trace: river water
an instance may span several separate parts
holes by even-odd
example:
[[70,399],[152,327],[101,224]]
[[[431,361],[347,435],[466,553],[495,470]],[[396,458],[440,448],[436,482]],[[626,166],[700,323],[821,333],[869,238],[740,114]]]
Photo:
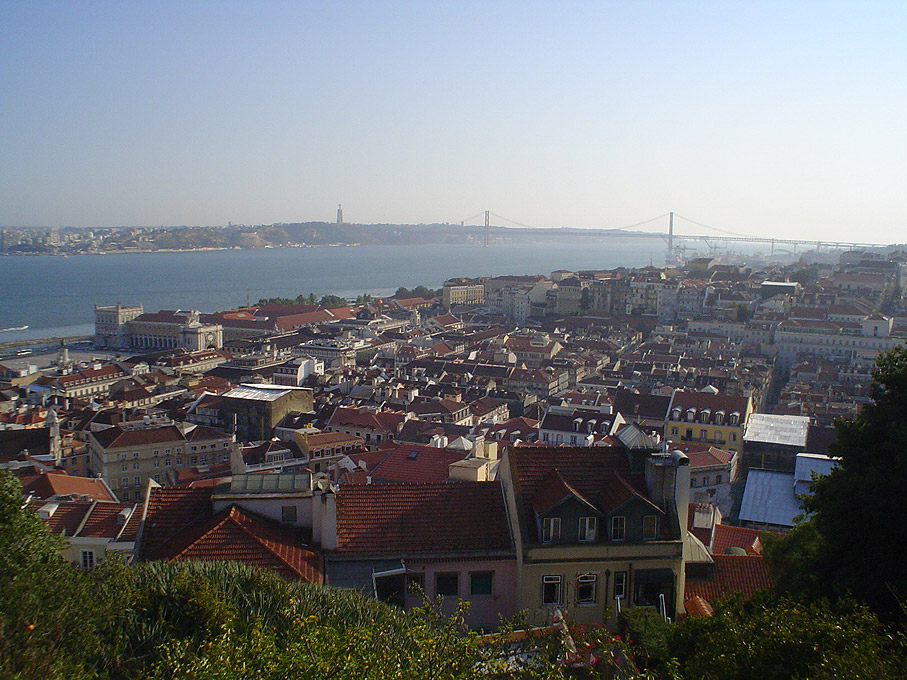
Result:
[[130,254],[0,257],[0,342],[59,336],[93,334],[93,304],[143,304],[146,311],[182,308],[211,312],[232,308],[263,297],[295,297],[300,294],[354,296],[363,293],[388,295],[401,286],[440,287],[445,279],[457,276],[488,276],[508,274],[549,274],[552,270],[606,269],[621,266],[636,267],[664,263],[664,245],[657,239],[622,238],[613,240],[564,243],[501,243],[487,248],[473,245],[357,246],[200,251]]

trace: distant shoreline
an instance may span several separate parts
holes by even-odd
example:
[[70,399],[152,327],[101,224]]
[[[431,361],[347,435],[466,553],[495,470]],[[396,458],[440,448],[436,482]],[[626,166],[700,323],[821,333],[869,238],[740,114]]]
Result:
[[2,351],[18,347],[31,347],[41,345],[45,345],[53,343],[71,343],[91,340],[94,336],[86,335],[78,336],[52,337],[33,339],[13,341],[0,342],[0,351]]

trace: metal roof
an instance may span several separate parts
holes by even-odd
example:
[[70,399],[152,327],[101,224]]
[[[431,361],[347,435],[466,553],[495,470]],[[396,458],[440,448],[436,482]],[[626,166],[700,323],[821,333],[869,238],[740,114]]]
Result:
[[750,470],[747,476],[745,489],[738,518],[743,521],[784,526],[793,526],[795,517],[803,512],[799,501],[794,494],[794,474],[762,470]]
[[795,482],[795,493],[798,494],[808,493],[813,471],[820,476],[828,475],[831,471],[838,463],[838,459],[818,454],[801,453],[796,456],[795,470],[794,474]]
[[802,448],[806,446],[807,435],[810,422],[810,418],[806,416],[778,415],[754,413],[749,416],[744,436],[744,441],[778,444]]

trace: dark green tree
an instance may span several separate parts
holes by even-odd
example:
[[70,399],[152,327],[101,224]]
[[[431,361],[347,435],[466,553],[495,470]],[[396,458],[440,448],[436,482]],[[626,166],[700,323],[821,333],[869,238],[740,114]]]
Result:
[[907,525],[903,521],[907,504],[907,347],[901,346],[879,356],[870,389],[871,400],[854,419],[837,421],[837,441],[830,452],[841,460],[832,473],[815,481],[811,487],[812,494],[804,498],[804,507],[810,515],[808,520],[799,524],[785,542],[770,541],[767,551],[770,569],[782,588],[809,596],[826,595],[837,597],[849,592],[866,603],[885,620],[891,621],[901,614],[907,593],[907,562],[904,547],[907,542]]
[[324,307],[334,308],[341,307],[347,307],[349,303],[345,298],[334,295],[324,295],[319,302],[320,305]]
[[743,604],[739,599],[719,604],[712,618],[690,619],[679,625],[671,640],[671,648],[676,660],[674,677],[714,680],[787,680],[792,678],[829,679],[835,678],[866,679],[904,677],[906,652],[903,635],[889,632],[866,607],[850,601],[842,601],[834,605],[824,601],[806,604],[790,599],[775,600],[763,594]]
[[95,592],[93,576],[77,569],[63,560],[61,554],[62,542],[52,535],[35,512],[24,505],[21,485],[7,470],[0,470],[0,677],[29,678],[93,678],[97,669],[108,668],[116,654],[112,639],[103,633],[114,618],[110,602]]

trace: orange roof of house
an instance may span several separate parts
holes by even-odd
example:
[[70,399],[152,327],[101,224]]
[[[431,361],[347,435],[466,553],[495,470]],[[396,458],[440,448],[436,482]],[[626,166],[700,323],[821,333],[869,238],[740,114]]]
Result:
[[175,488],[151,487],[144,515],[144,525],[139,554],[141,558],[148,559],[183,530],[198,522],[206,520],[212,516],[212,488]]
[[154,559],[172,560],[230,560],[273,571],[287,578],[304,580],[313,583],[323,583],[323,562],[320,554],[311,548],[303,545],[301,533],[258,517],[234,505],[213,516],[210,520],[186,528],[155,552]]
[[393,553],[400,554],[475,551],[485,553],[496,551],[513,552],[501,486],[499,482],[442,482],[426,484],[380,484],[343,486],[337,496],[337,511],[338,553]]
[[724,555],[730,547],[737,547],[743,549],[749,554],[761,554],[762,548],[759,531],[752,529],[721,524],[716,524],[712,530],[711,550],[714,555]]
[[712,578],[706,581],[691,580],[687,579],[685,585],[685,601],[698,596],[710,602],[731,594],[738,593],[749,599],[757,591],[770,588],[771,584],[762,555],[731,555],[713,554],[714,564]]
[[37,498],[45,499],[54,496],[62,496],[72,494],[80,496],[87,496],[94,500],[116,502],[117,499],[102,479],[72,476],[61,470],[53,470],[46,473],[42,472],[30,478],[23,486],[24,494],[32,494]]
[[442,482],[448,478],[450,464],[462,460],[468,453],[463,451],[451,451],[441,448],[416,444],[395,442],[379,449],[386,456],[371,470],[370,475],[374,480],[417,483]]

